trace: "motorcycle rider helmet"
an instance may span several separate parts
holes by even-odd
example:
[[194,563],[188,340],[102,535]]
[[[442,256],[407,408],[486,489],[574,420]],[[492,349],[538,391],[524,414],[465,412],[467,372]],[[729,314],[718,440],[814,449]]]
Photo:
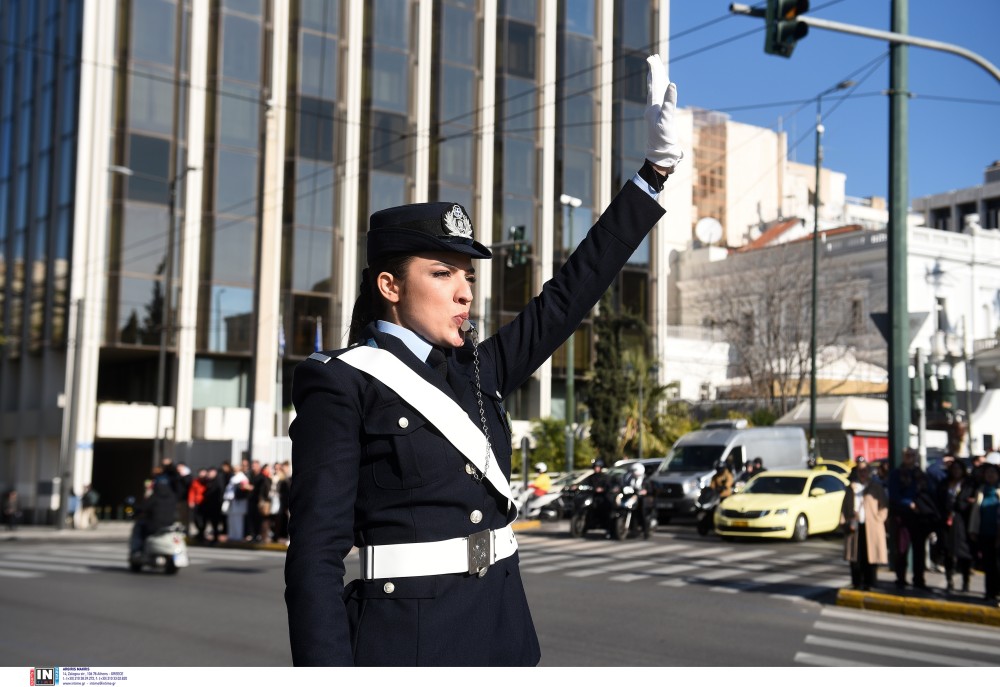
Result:
[[539,462],[534,465],[534,469],[538,472],[541,473],[545,473],[547,470],[547,466],[545,463]]
[[631,465],[630,469],[632,473],[638,476],[642,476],[645,472],[645,466],[641,463],[635,463]]
[[592,468],[598,468],[598,467],[602,469],[606,467],[604,460],[599,458],[592,460]]

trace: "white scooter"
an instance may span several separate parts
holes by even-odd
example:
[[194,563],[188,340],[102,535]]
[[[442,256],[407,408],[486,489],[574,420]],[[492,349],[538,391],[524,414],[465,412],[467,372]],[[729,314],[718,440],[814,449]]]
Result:
[[144,566],[156,569],[161,568],[168,574],[176,574],[179,568],[190,566],[183,526],[178,522],[170,526],[159,530],[146,538],[141,553],[129,554],[129,568],[134,573],[140,572]]

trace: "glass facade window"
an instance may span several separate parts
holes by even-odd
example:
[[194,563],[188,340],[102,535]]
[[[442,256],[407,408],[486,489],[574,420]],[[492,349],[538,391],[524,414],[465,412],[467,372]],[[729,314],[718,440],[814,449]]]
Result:
[[174,104],[173,103],[175,87],[169,72],[144,74],[136,73],[130,74],[131,84],[129,91],[129,127],[166,135],[172,134]]
[[339,4],[338,0],[299,0],[299,23],[302,28],[307,28],[330,34],[338,34],[340,30]]
[[324,98],[332,98],[338,91],[338,41],[333,36],[324,36],[302,31],[299,80],[299,89],[302,94]]
[[171,147],[170,140],[137,134],[130,134],[128,140],[127,166],[133,171],[126,184],[128,197],[134,200],[167,204],[169,200],[169,176]]
[[373,211],[405,204],[406,200],[406,179],[399,175],[376,172],[372,172],[370,182],[370,192],[369,205]]
[[254,215],[256,207],[257,187],[257,155],[226,149],[219,149],[217,158],[215,210],[218,214],[239,215]]
[[219,140],[221,144],[251,149],[257,149],[260,143],[259,119],[261,108],[258,89],[231,82],[227,82],[218,95],[218,106],[220,110],[220,121],[225,124],[219,128]]
[[331,232],[321,229],[317,230],[297,227],[294,234],[294,269],[292,288],[296,290],[322,293],[328,292],[331,284],[333,249]]
[[382,46],[391,46],[405,49],[409,48],[409,27],[410,15],[409,0],[376,0],[371,6],[372,14],[373,37],[376,44]]
[[212,252],[212,276],[214,281],[232,284],[248,285],[252,283],[255,266],[256,244],[255,219],[231,219],[217,223],[214,232]]
[[240,360],[200,357],[195,358],[195,366],[193,384],[193,409],[200,409],[214,407],[242,407],[246,405],[249,393],[249,371],[246,361]]
[[299,126],[298,149],[301,156],[308,159],[327,161],[334,161],[334,126],[335,122],[334,103],[302,96],[300,100],[299,109]]
[[261,58],[261,26],[258,22],[238,16],[226,14],[223,20],[222,76],[252,83],[259,83]]
[[164,206],[135,203],[126,203],[123,210],[124,224],[121,233],[120,260],[116,266],[113,258],[112,269],[119,269],[123,272],[148,275],[161,274],[163,269],[167,246],[168,224],[168,212]]
[[533,196],[536,189],[536,148],[533,140],[509,137],[505,139],[503,153],[503,178],[505,190],[510,193]]
[[503,63],[507,74],[528,79],[534,79],[536,68],[536,31],[533,25],[510,21],[507,25],[507,39],[504,47],[506,51]]
[[405,173],[409,165],[409,146],[407,140],[407,135],[409,130],[406,118],[398,115],[375,111],[372,115],[371,142],[371,164],[374,169],[392,172]]
[[[117,286],[117,308],[116,341],[124,345],[138,345],[155,346],[159,344],[160,336],[160,325],[163,320],[164,294],[162,281],[157,279],[148,279],[133,277],[122,277],[118,280],[112,280],[112,284]],[[109,297],[114,292],[109,289]]]
[[262,9],[262,0],[223,0],[223,7],[227,10],[255,16],[260,16]]
[[595,11],[594,0],[567,0],[565,4],[566,9],[565,16],[565,29],[569,32],[593,37],[595,28]]
[[402,113],[408,112],[409,99],[408,56],[403,53],[383,51],[374,51],[372,58],[372,88],[371,92],[372,100],[372,107]]
[[253,288],[228,285],[212,284],[202,288],[199,295],[199,318],[198,347],[204,350],[221,353],[250,353],[250,328],[252,321],[253,297]]
[[444,61],[467,65],[475,65],[478,61],[478,34],[475,23],[474,3],[470,2],[467,7],[462,7],[455,3],[445,4],[442,8],[442,21],[443,29],[440,37],[441,57]]
[[131,55],[133,59],[161,64],[172,67],[175,62],[174,48],[175,42],[176,4],[170,0],[133,0],[131,9],[132,19],[132,38]]
[[333,202],[336,186],[333,166],[316,163],[306,160],[300,160],[297,164],[294,204],[296,223],[304,225],[330,229],[334,223]]

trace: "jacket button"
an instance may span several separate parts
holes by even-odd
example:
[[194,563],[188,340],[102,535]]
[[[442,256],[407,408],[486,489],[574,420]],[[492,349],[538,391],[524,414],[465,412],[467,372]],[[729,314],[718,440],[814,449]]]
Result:
[[393,583],[391,582],[386,582],[383,587],[383,591],[387,594],[389,594],[393,593],[395,588]]
[[409,423],[407,418],[405,417],[400,417],[398,421],[398,424],[400,428],[407,428]]
[[471,475],[475,474],[475,468],[470,463],[466,463],[465,466],[465,470],[467,474]]
[[470,519],[472,523],[477,524],[481,522],[483,517],[482,512],[478,510],[474,510],[470,515]]

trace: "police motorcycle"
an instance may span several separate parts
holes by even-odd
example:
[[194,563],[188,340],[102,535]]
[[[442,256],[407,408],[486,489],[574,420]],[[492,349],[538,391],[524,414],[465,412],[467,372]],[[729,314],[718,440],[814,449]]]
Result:
[[184,529],[180,523],[175,523],[167,527],[160,529],[147,536],[140,551],[129,554],[129,569],[134,573],[138,573],[145,567],[156,569],[161,569],[167,574],[176,574],[179,569],[190,565]]
[[627,473],[623,478],[621,486],[612,486],[611,491],[612,504],[610,512],[610,525],[609,530],[612,538],[622,541],[634,533],[642,535],[644,539],[648,539],[657,524],[653,515],[654,509],[651,503],[642,503],[643,499],[651,501],[646,494],[642,492],[641,482],[644,472],[644,466],[637,463],[630,466],[630,471],[639,478],[639,490],[634,486],[628,484]]
[[701,491],[695,502],[695,514],[697,521],[696,527],[698,532],[701,536],[705,536],[714,529],[714,513],[721,500],[719,493],[710,486],[705,486]]
[[575,537],[582,537],[588,530],[595,529],[607,530],[608,512],[605,489],[601,487],[596,487],[586,484],[582,484],[577,487],[573,502],[573,513],[570,524],[570,536]]

